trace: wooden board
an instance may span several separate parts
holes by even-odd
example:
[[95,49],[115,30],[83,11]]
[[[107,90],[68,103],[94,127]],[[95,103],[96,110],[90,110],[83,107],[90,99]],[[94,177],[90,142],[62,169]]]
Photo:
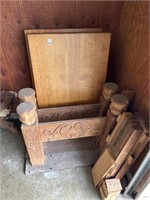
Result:
[[[57,121],[51,122],[39,123],[38,126],[40,134],[40,138],[42,142],[53,141],[57,140],[61,140],[77,138],[88,137],[97,136],[103,128],[105,125],[106,118],[104,117],[94,117],[96,118],[91,118],[77,119],[71,120]],[[27,126],[25,126],[25,129],[27,129]]]
[[63,29],[57,28],[59,29],[30,29],[24,30],[24,32],[26,43],[28,56],[31,70],[32,78],[32,83],[35,88],[35,85],[33,79],[32,65],[31,59],[30,56],[28,41],[27,36],[29,34],[47,34],[47,33],[49,34],[54,33],[52,34],[57,33],[62,33],[60,34],[67,33],[97,33],[95,32],[101,33],[102,31],[102,29],[100,28],[75,28],[77,29],[71,28],[67,28]]
[[[137,1],[132,2],[124,2],[124,7],[121,18],[120,22],[120,26],[117,37],[115,41],[116,47],[114,51],[113,51],[115,55],[114,58],[115,67],[113,67],[113,72],[112,72],[114,76],[111,77],[111,81],[116,81],[119,85],[120,91],[127,89],[131,89],[135,91],[135,96],[133,101],[129,109],[134,112],[136,111],[140,112],[147,120],[149,117],[149,99],[148,95],[149,85],[149,53],[148,55],[149,49],[149,14],[148,16],[149,8],[149,1]],[[147,88],[146,92],[143,91]]]
[[115,162],[108,149],[107,148],[99,158],[96,163],[92,169],[92,174],[94,185],[96,186],[102,181],[109,171],[115,164]]
[[[106,75],[108,58],[110,42],[110,34],[102,33],[74,33],[76,34],[69,33],[64,34],[31,34],[27,35],[28,41],[32,67],[33,75],[37,98],[39,108],[46,107],[65,105],[69,105],[89,103],[95,103],[99,101],[99,97],[102,90],[102,86],[105,81]],[[52,39],[52,45],[48,45],[48,39]]]
[[123,165],[116,176],[117,177],[121,179],[122,179],[125,174],[130,167],[135,161],[143,150],[148,143],[150,139],[149,134],[149,128],[148,123],[144,121],[141,117],[141,116],[137,115],[139,116],[137,116],[143,130],[142,133],[138,139],[136,143],[130,152],[130,154],[127,158],[123,164]]
[[88,104],[86,105],[69,106],[63,107],[58,107],[48,108],[38,109],[38,116],[39,122],[47,122],[56,121],[65,120],[76,119],[87,118],[96,117],[98,116],[99,108],[99,104]]
[[27,34],[37,34],[41,33],[39,34],[55,33],[98,33],[96,32],[101,33],[102,31],[102,29],[100,28],[79,28],[73,29],[75,28],[66,29],[62,29],[58,28],[60,29],[32,29],[24,30],[25,37],[27,37]]

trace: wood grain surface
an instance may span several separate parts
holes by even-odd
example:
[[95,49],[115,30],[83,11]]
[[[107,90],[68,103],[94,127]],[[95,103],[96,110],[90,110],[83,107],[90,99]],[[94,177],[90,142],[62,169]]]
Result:
[[64,120],[75,119],[87,118],[96,117],[98,116],[99,108],[99,104],[88,104],[86,105],[69,106],[63,107],[56,107],[50,108],[38,109],[38,118],[40,123],[43,122],[48,122]]
[[[73,34],[69,33],[69,34],[33,34],[28,35],[28,41],[31,60],[32,66],[33,76],[37,98],[39,108],[46,107],[65,105],[70,105],[86,103],[94,103],[98,102],[100,94],[102,90],[103,83],[105,82],[107,67],[108,58],[110,41],[110,34],[102,33],[79,33]],[[48,39],[52,39],[52,45],[48,45]]]
[[50,141],[63,140],[77,138],[90,137],[98,135],[101,130],[105,126],[105,122],[106,118],[104,117],[97,117],[93,118],[89,118],[79,119],[69,120],[57,121],[51,122],[39,123],[39,129],[41,141],[44,142]]
[[109,150],[110,149],[105,149],[105,150],[102,154],[98,159],[93,167],[91,171],[94,184],[94,186],[96,186],[100,183],[101,183],[103,179],[104,179],[107,174],[112,168],[115,164],[115,162]]
[[[149,80],[148,75],[148,68],[149,56],[148,52],[149,44],[148,40],[149,34],[148,27],[148,13],[149,1],[128,1],[124,2],[118,1],[113,1],[109,2],[103,1],[92,1],[94,2],[84,1],[71,2],[65,1],[41,1],[40,3],[37,1],[25,1],[0,1],[1,7],[1,31],[0,36],[2,40],[2,47],[0,55],[4,57],[1,60],[1,89],[18,91],[24,87],[32,87],[30,71],[27,55],[27,53],[23,31],[25,29],[35,29],[86,28],[96,28],[100,27],[105,31],[111,33],[112,37],[110,51],[110,57],[108,65],[107,81],[113,81],[118,83],[120,90],[129,89],[135,90],[136,94],[131,105],[132,111],[140,111],[147,119],[149,115],[148,111],[149,107],[148,99],[149,99],[147,91],[148,91]],[[134,51],[126,50],[131,47],[133,50],[133,43],[137,47]]]
[[[25,1],[27,2],[16,0],[18,1],[0,1],[1,17],[0,21],[1,23],[1,31],[0,35],[2,38],[3,47],[2,52],[6,52],[5,53],[6,58],[2,60],[1,67],[2,68],[1,77],[2,89],[5,89],[18,91],[24,87],[32,87],[31,77],[24,36],[23,31],[26,29],[67,29],[74,28],[72,29],[81,28],[101,28],[101,24],[105,30],[105,31],[112,32],[112,29],[118,31],[118,26],[120,19],[120,13],[117,9],[123,7],[123,2],[112,2],[106,5],[105,2],[95,1],[91,2],[85,1],[70,1],[40,1],[42,2],[34,1]],[[113,34],[114,42],[116,37],[114,34]],[[5,70],[7,65],[8,72]],[[21,82],[18,85],[18,79]],[[109,10],[107,14],[105,10]],[[9,78],[9,72],[11,76]]]
[[148,71],[149,53],[148,55],[149,49],[149,35],[148,12],[149,2],[143,1],[144,2],[138,1],[132,2],[125,2],[122,14],[119,28],[118,32],[118,36],[116,39],[116,49],[114,52],[115,56],[114,61],[114,67],[112,73],[111,80],[116,82],[119,86],[120,92],[126,89],[130,89],[135,91],[135,95],[132,103],[130,107],[132,111],[139,111],[146,119],[149,116],[148,93],[147,93],[149,85],[148,83],[149,79]]

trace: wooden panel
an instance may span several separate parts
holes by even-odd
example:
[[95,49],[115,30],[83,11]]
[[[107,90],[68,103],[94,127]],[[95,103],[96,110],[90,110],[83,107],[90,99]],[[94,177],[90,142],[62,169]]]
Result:
[[2,90],[14,90],[14,86],[12,80],[9,68],[8,69],[8,64],[6,58],[2,45],[1,40],[0,41],[0,67],[1,65],[0,74],[0,86]]
[[132,150],[131,149],[130,154],[125,161],[123,165],[119,171],[116,177],[120,178],[121,180],[122,178],[127,171],[134,162],[136,159],[140,154],[148,142],[149,142],[150,138],[148,134],[147,124],[143,124],[142,128],[144,129],[142,133],[136,143]]
[[50,17],[50,27],[53,28],[71,28],[75,27],[74,10],[74,1],[57,1],[49,1]]
[[31,66],[32,64],[30,56],[28,43],[27,36],[28,34],[32,34],[43,33],[43,34],[48,33],[77,33],[75,32],[80,33],[91,33],[100,32],[98,33],[102,32],[102,29],[100,28],[88,28],[90,29],[86,28],[82,29],[81,28],[75,29],[69,28],[71,29],[62,29],[58,28],[60,29],[32,29],[24,30],[25,37],[27,50],[28,54],[28,58],[30,63],[31,72],[32,76],[32,83],[35,88],[35,85],[33,79],[33,74]]
[[98,135],[101,129],[105,126],[105,122],[106,118],[104,117],[98,118],[99,117],[95,118],[79,119],[71,120],[59,121],[53,122],[41,123],[39,124],[39,128],[41,139],[43,142],[56,140],[60,140],[76,138],[85,137],[89,137]]
[[32,29],[24,30],[25,36],[28,34],[37,34],[42,33],[40,34],[53,33],[89,33],[102,32],[102,28],[75,28],[77,29],[72,28],[68,29],[67,28],[65,29]]
[[25,46],[23,35],[23,22],[21,13],[20,9],[20,5],[18,1],[12,2],[3,2],[5,1],[1,2],[1,11],[2,9],[1,20],[2,30],[3,30],[1,35],[2,39],[2,43],[3,49],[5,53],[5,58],[7,61],[7,69],[9,69],[12,78],[13,84],[13,90],[17,91],[23,87],[28,86],[26,85],[31,86],[29,69],[27,68],[28,64],[27,60],[27,56],[25,52],[25,48],[21,48]]
[[111,39],[110,54],[108,66],[107,80],[111,80],[112,76],[112,74],[111,72],[114,66],[114,54],[116,51],[116,44],[118,29],[121,16],[122,10],[123,10],[124,2],[122,1],[101,1],[101,4],[99,14],[99,20],[98,27],[103,27],[104,32],[110,32],[111,34]]
[[[44,107],[63,105],[86,103],[94,103],[99,101],[100,92],[101,92],[104,81],[105,82],[109,49],[110,39],[110,34],[96,33],[91,33],[87,34],[83,33],[79,34],[73,34],[44,34],[28,35],[28,40],[31,58],[34,80],[38,103],[39,108]],[[51,46],[47,45],[48,38],[52,39],[53,43]],[[45,82],[41,82],[41,80],[45,80]],[[39,75],[39,71],[41,72]]]
[[125,89],[131,89],[135,91],[135,96],[132,103],[130,107],[132,111],[141,111],[144,117],[148,118],[148,104],[145,106],[144,98],[148,99],[145,92],[143,94],[144,88],[148,87],[148,71],[149,53],[148,55],[149,49],[149,38],[148,40],[149,35],[148,12],[149,2],[134,1],[136,2],[125,2],[123,12],[121,18],[120,25],[118,33],[118,38],[116,41],[116,48],[114,57],[114,61],[113,76],[111,78],[112,81],[116,81],[119,86],[120,90],[121,91]]
[[21,14],[20,6],[19,1],[10,2],[4,1],[2,1],[0,2],[1,6],[1,36],[7,41],[9,37],[13,42],[18,41],[22,42],[23,40],[23,32],[20,31],[24,29],[23,28],[24,23]]
[[22,13],[24,20],[24,27],[27,28],[33,29],[36,28],[49,28],[50,26],[50,22],[49,13],[50,13],[49,9],[49,5],[47,1],[26,1],[28,2],[21,1],[21,7]]
[[99,158],[96,163],[92,169],[92,176],[95,187],[96,186],[103,180],[106,175],[110,170],[114,166],[115,162],[108,149],[107,148]]
[[82,28],[80,27],[89,28],[93,28],[98,26],[99,18],[99,14],[101,6],[101,2],[95,1],[92,2],[88,1],[75,1],[75,27]]
[[63,107],[56,107],[52,108],[38,109],[38,116],[39,122],[43,122],[58,121],[63,120],[76,119],[85,118],[96,117],[98,116],[99,108],[99,104],[90,104],[88,105],[71,106]]
[[[4,46],[5,54],[7,61],[6,65],[9,72],[6,72],[6,75],[11,73],[12,80],[14,84],[13,90],[17,91],[23,87],[32,87],[30,74],[29,65],[26,52],[26,48],[24,40],[23,30],[28,28],[29,29],[48,28],[46,29],[55,28],[96,28],[101,26],[102,23],[103,28],[108,27],[108,31],[112,32],[112,27],[115,27],[116,33],[118,29],[117,26],[120,20],[119,14],[117,14],[121,12],[118,5],[114,6],[119,2],[113,2],[113,7],[111,2],[106,5],[107,6],[102,6],[103,2],[93,1],[92,2],[84,1],[45,1],[25,1],[27,2],[16,0],[18,1],[0,1],[1,6],[0,8],[2,12],[1,19],[0,18],[1,26],[1,31],[0,35],[4,38],[2,38]],[[3,88],[12,89],[11,85],[6,82],[4,78],[0,80],[2,81]],[[113,51],[116,51],[116,48],[113,48]],[[111,26],[109,23],[111,20]]]
[[98,135],[100,131],[105,125],[105,117],[101,118],[91,118],[85,119],[71,120],[61,121],[46,123],[40,123],[39,126],[41,136],[41,140],[45,142],[45,141],[60,140],[76,138],[83,137],[89,137]]

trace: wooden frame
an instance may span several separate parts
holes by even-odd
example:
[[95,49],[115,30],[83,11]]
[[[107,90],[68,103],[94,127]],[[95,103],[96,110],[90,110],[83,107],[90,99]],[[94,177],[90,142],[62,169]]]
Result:
[[[42,143],[44,142],[57,140],[61,140],[77,138],[86,137],[90,137],[99,135],[101,129],[103,129],[105,125],[106,117],[91,117],[91,115],[95,116],[98,112],[98,108],[99,108],[98,104],[90,104],[92,105],[74,106],[70,106],[61,108],[57,108],[41,109],[37,110],[38,114],[38,118],[37,118],[35,123],[31,125],[28,125],[22,124],[21,127],[22,132],[27,149],[30,159],[32,165],[34,166],[43,165],[45,161],[45,157],[44,155]],[[72,114],[74,113],[75,115],[75,111],[78,118],[76,119],[70,119],[75,117],[76,116]],[[52,120],[50,121],[52,122],[43,122],[46,121],[47,121],[47,117]],[[86,116],[88,118],[82,118],[82,116]],[[59,119],[61,118],[61,120],[59,121],[55,121]],[[44,121],[42,122],[38,122],[40,121]]]
[[[77,138],[97,136],[98,138],[102,134],[106,123],[106,116],[102,117],[99,113],[101,113],[103,109],[107,109],[106,106],[104,107],[97,104],[80,105],[76,106],[57,107],[51,108],[41,109],[37,109],[37,106],[35,106],[35,92],[29,88],[19,90],[18,96],[20,99],[21,104],[17,107],[17,111],[19,118],[22,123],[21,128],[24,139],[26,146],[30,159],[32,165],[35,166],[44,165],[45,159],[43,148],[43,142],[53,141],[58,140],[63,140]],[[113,88],[112,89],[111,84],[103,88],[103,93],[107,93],[107,96],[111,97],[115,92]],[[101,101],[101,105],[105,103]],[[107,107],[109,107],[109,103],[107,103]],[[102,100],[105,101],[105,99]]]

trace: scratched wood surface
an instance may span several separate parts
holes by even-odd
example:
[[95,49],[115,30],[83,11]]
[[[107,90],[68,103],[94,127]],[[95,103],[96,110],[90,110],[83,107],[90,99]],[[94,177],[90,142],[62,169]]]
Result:
[[[37,98],[39,108],[46,107],[65,105],[72,105],[86,103],[94,103],[99,101],[99,97],[102,89],[103,84],[106,78],[107,66],[109,50],[110,42],[110,33],[80,33],[70,34],[72,33],[67,34],[31,34],[27,35],[29,47],[30,56],[32,65],[32,70],[35,87]],[[48,45],[48,41],[49,37],[52,41],[52,45]]]

